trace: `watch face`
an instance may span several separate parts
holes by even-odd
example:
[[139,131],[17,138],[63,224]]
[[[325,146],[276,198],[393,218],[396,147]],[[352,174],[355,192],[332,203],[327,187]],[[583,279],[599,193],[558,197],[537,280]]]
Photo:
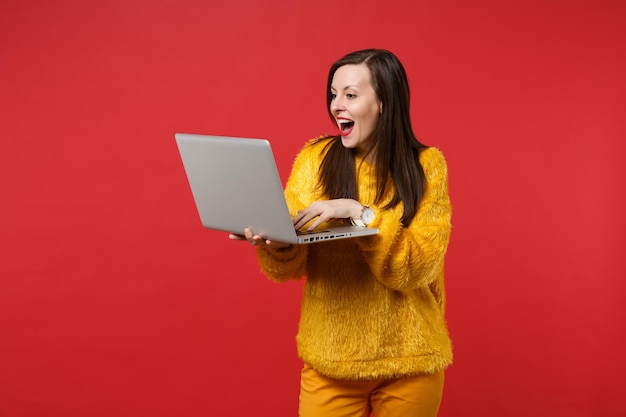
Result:
[[363,223],[367,224],[366,225],[371,223],[374,219],[374,210],[369,207],[365,207],[363,211],[362,216]]

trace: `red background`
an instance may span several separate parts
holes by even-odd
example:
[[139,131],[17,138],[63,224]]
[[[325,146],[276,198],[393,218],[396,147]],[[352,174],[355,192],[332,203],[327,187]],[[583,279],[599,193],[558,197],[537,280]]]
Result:
[[626,16],[622,1],[414,1],[349,3],[287,0],[243,1],[12,1],[0,4],[0,164],[0,416],[296,416],[300,363],[294,351],[302,283],[273,284],[260,274],[252,248],[200,227],[174,141],[175,131],[270,138],[285,180],[294,155],[307,139],[334,130],[325,112],[325,79],[330,63],[349,51],[372,46],[395,51],[407,68],[413,93],[412,117],[420,140],[441,149],[448,158],[454,227],[447,263],[448,317],[456,358],[449,372],[440,416],[625,416],[626,324],[625,212]]

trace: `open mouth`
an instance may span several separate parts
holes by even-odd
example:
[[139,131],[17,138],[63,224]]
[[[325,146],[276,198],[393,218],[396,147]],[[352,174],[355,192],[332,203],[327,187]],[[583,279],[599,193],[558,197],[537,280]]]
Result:
[[338,121],[338,126],[340,130],[340,135],[345,136],[349,134],[353,128],[355,123],[350,120],[344,119]]

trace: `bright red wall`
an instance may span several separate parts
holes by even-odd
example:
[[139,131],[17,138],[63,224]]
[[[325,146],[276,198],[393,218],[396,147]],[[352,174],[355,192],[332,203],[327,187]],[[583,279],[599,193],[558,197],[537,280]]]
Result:
[[625,9],[622,1],[400,1],[393,5],[370,0],[347,4],[329,1],[267,0],[260,2],[110,0],[106,2],[62,1],[3,2],[0,8],[0,125],[2,129],[0,175],[0,416],[295,416],[300,366],[295,349],[301,283],[273,284],[260,275],[252,248],[200,227],[174,142],[175,131],[270,138],[284,178],[304,140],[333,130],[324,107],[325,76],[330,64],[346,52],[366,47],[391,48],[405,64],[412,84],[414,125],[420,139],[443,150],[449,163],[454,225],[447,266],[448,317],[455,348],[455,363],[449,370],[441,416],[624,416],[625,337],[625,222]]

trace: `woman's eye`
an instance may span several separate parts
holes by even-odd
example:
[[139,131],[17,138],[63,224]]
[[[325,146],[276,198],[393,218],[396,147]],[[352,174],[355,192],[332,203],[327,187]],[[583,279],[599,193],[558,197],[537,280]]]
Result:
[[356,94],[349,93],[345,95],[347,96],[345,97],[350,98],[355,98],[357,97]]
[[336,94],[332,93],[330,95],[331,99],[335,99],[336,98]]

